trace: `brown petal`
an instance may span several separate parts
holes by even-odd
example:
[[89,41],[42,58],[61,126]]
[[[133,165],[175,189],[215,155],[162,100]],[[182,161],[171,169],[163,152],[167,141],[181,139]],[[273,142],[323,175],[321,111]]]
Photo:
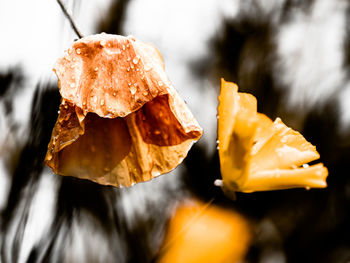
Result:
[[55,71],[59,79],[60,92],[63,98],[58,119],[54,128],[45,161],[57,174],[72,176],[88,179],[102,184],[118,186],[130,186],[136,183],[149,180],[161,174],[171,171],[183,160],[194,141],[200,138],[202,130],[183,101],[176,92],[168,80],[164,70],[164,65],[159,52],[152,46],[130,38],[102,34],[84,38],[76,42],[65,57],[58,60],[55,67]]

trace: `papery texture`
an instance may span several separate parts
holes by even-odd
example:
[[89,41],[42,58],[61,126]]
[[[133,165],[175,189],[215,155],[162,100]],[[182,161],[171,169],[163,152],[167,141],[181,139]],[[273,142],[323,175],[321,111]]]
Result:
[[87,37],[77,41],[69,48],[64,57],[59,59],[54,68],[59,80],[59,87],[62,98],[58,119],[54,128],[45,161],[57,174],[73,176],[91,180],[102,184],[118,186],[130,186],[135,183],[146,181],[175,168],[185,157],[193,142],[199,139],[202,134],[202,130],[185,103],[179,96],[169,81],[165,72],[162,58],[158,50],[149,44],[144,43],[131,37],[102,34]]

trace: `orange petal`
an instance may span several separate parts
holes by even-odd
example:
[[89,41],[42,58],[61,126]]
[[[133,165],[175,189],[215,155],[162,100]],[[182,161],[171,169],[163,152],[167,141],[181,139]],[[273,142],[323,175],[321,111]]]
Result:
[[46,164],[52,168],[55,173],[88,179],[102,184],[118,186],[131,186],[132,184],[149,180],[161,174],[169,172],[182,162],[194,141],[198,140],[202,134],[202,130],[183,101],[179,96],[169,81],[164,70],[164,65],[159,51],[152,46],[134,39],[115,35],[100,34],[84,38],[75,42],[64,57],[58,60],[54,70],[58,76],[60,92],[63,98],[60,108],[60,113],[54,129],[45,160]]

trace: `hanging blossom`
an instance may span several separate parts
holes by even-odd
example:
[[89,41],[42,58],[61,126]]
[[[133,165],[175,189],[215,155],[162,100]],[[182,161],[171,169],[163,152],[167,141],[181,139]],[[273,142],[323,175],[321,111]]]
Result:
[[54,127],[45,160],[46,164],[57,174],[87,179],[104,185],[129,186],[139,182],[143,182],[170,171],[182,162],[193,143],[201,137],[202,130],[183,100],[179,96],[166,75],[163,60],[158,50],[150,44],[144,43],[133,38],[106,34],[101,34],[89,36],[76,41],[56,63],[54,70],[58,78],[59,88],[62,98],[57,121]]

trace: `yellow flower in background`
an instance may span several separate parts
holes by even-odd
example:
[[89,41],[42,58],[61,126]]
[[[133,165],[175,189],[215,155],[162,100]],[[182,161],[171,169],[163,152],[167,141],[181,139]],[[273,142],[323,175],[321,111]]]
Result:
[[179,206],[169,223],[164,242],[160,251],[158,263],[229,263],[242,262],[247,251],[251,240],[251,230],[247,220],[237,212],[210,204],[204,204],[198,201],[192,201]]
[[223,188],[229,192],[235,191],[246,192],[275,190],[301,187],[306,188],[323,188],[327,186],[326,181],[328,170],[320,163],[308,166],[308,163],[320,158],[315,146],[311,144],[298,132],[288,127],[277,117],[274,122],[264,115],[257,112],[257,100],[253,95],[239,92],[237,85],[222,79],[218,110],[218,145]]

